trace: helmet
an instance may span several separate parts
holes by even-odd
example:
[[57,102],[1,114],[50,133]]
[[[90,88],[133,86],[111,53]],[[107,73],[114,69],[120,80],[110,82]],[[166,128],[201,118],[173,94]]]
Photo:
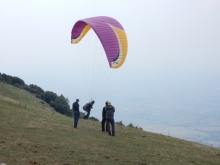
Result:
[[111,103],[111,101],[107,101],[107,104],[110,105]]

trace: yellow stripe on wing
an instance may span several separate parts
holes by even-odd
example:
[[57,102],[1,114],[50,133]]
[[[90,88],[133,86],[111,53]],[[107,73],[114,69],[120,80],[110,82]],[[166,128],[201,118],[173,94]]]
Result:
[[116,61],[112,62],[112,64],[111,68],[119,68],[124,62],[126,58],[127,54],[127,50],[128,46],[127,37],[125,31],[118,28],[114,26],[110,25],[111,27],[114,31],[117,37],[119,44],[119,54],[120,52],[118,59]]

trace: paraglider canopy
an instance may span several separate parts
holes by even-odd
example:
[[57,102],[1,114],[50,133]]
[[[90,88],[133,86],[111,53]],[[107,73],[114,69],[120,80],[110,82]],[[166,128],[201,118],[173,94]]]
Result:
[[119,68],[124,62],[126,58],[128,45],[127,41],[127,37],[125,32],[121,24],[116,20],[110,17],[103,16],[99,16],[97,17],[93,17],[84,19],[77,21],[73,27],[71,34],[71,42],[72,44],[76,44],[85,36],[88,31],[92,28],[98,37],[102,44],[104,48],[108,61],[110,68]]

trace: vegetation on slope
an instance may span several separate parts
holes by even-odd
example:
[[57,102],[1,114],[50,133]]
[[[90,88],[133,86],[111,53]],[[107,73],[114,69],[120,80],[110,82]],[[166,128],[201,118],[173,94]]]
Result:
[[101,132],[101,126],[100,122],[88,120],[79,120],[79,129],[73,129],[73,118],[62,115],[53,110],[46,104],[42,104],[41,100],[36,98],[32,95],[24,90],[12,86],[7,84],[0,83],[0,163],[5,163],[8,165],[25,165],[23,164],[51,165],[94,164],[113,164],[150,165],[156,164],[183,165],[190,164],[194,165],[199,164],[219,164],[220,160],[220,150],[215,148],[167,136],[143,131],[129,127],[120,125],[116,125],[116,137],[109,136],[105,133]]
[[[14,86],[25,90],[32,94],[36,97],[42,100],[43,100],[52,107],[58,112],[65,115],[69,116],[73,116],[72,115],[69,104],[69,100],[62,95],[62,94],[59,96],[55,93],[51,91],[45,91],[40,87],[36,85],[32,84],[28,85],[21,79],[17,77],[8,75],[3,73],[1,74],[0,72],[0,82],[3,82]],[[44,103],[43,101],[42,103]]]
[[[0,82],[1,82],[12,85],[12,86],[23,89],[27,91],[37,98],[41,99],[42,100],[41,103],[44,104],[46,103],[50,106],[56,111],[64,115],[72,117],[73,116],[72,111],[72,110],[69,105],[69,99],[64,97],[62,94],[59,96],[55,93],[51,91],[45,91],[40,87],[36,85],[32,84],[28,85],[20,78],[18,77],[12,76],[2,73],[0,73]],[[138,129],[143,130],[141,127],[135,126],[131,123],[127,126]],[[98,119],[92,116],[88,118],[89,120],[98,121],[100,121]],[[81,112],[80,113],[80,118],[84,118],[82,117],[85,116],[85,113]],[[118,121],[120,122],[116,122],[116,124],[123,125],[122,121]],[[22,105],[25,106],[26,106],[26,104]]]

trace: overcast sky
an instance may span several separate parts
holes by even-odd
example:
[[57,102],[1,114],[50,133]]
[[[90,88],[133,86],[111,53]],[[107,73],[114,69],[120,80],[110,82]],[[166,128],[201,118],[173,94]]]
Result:
[[[201,101],[197,104],[203,103],[208,100],[215,103],[215,109],[220,107],[220,0],[186,0],[182,1],[170,0],[90,0],[39,0],[35,1],[25,0],[0,0],[0,72],[19,77],[24,80],[26,84],[35,84],[47,91],[53,91],[59,95],[62,94],[69,99],[71,104],[76,98],[80,99],[81,108],[85,102],[89,101],[88,93],[79,57],[80,53],[79,49],[88,50],[86,46],[82,48],[82,45],[72,45],[70,40],[72,28],[75,22],[81,19],[96,16],[106,16],[113,17],[121,23],[127,33],[128,41],[128,53],[126,61],[122,67],[114,71],[113,75],[105,82],[101,91],[97,95],[95,99],[96,103],[91,115],[101,119],[101,111],[106,100],[111,100],[116,109],[115,117],[117,121],[123,121],[127,124],[131,122],[148,130],[145,116],[147,116],[150,109],[152,110],[171,111],[176,108],[176,103],[181,104],[181,109],[196,109],[195,105],[189,101]],[[91,40],[96,40],[96,45],[99,44],[95,35],[90,32]],[[87,41],[85,37],[82,42]],[[208,106],[207,109],[213,109]],[[137,117],[141,115],[141,119]]]

